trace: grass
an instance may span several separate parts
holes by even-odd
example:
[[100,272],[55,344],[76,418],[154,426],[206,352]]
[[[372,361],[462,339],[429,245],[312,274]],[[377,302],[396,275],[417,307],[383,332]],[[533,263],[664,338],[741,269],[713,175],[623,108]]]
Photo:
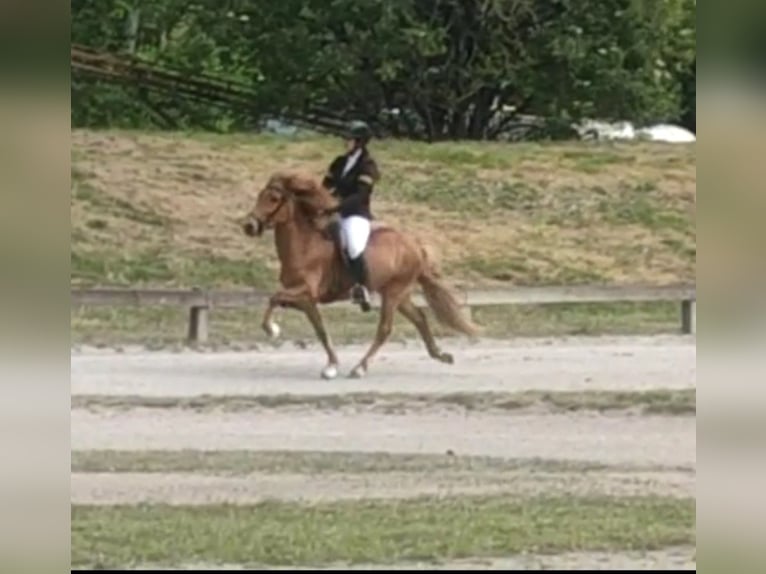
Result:
[[[661,284],[694,280],[696,264],[696,146],[647,143],[587,143],[527,144],[446,142],[433,145],[386,139],[373,145],[384,176],[375,193],[374,209],[379,218],[406,229],[435,244],[449,276],[466,285],[556,283],[574,281]],[[341,146],[337,140],[315,136],[231,135],[75,130],[72,135],[72,283],[81,285],[108,284],[166,285],[273,286],[278,276],[273,241],[246,239],[234,221],[250,208],[258,188],[272,172],[289,166],[321,175]]]
[[215,287],[221,282],[259,287],[270,286],[267,271],[262,264],[242,261],[208,253],[186,258],[175,257],[163,249],[129,252],[99,250],[85,251],[73,249],[70,256],[71,274],[87,282],[102,283],[106,281],[110,286],[125,286],[159,284],[170,286],[193,285],[199,287]]
[[71,516],[72,567],[109,568],[128,568],[143,564],[172,566],[192,563],[257,565],[326,565],[340,562],[389,564],[405,560],[437,561],[457,558],[502,556],[524,552],[549,553],[579,550],[648,550],[695,542],[696,508],[695,500],[658,497],[529,498],[481,497],[423,498],[412,501],[363,501],[310,504],[271,502],[250,506],[215,505],[200,507],[140,506],[89,507],[73,505]]
[[[473,314],[474,320],[485,328],[484,336],[494,338],[560,335],[677,333],[679,329],[679,307],[676,303],[655,303],[573,304],[529,306],[504,306],[475,308]],[[168,308],[73,308],[71,312],[71,336],[73,344],[139,344],[155,347],[183,344],[189,318],[185,310]],[[260,329],[262,309],[214,309],[210,314],[210,346],[238,344],[274,345]],[[366,315],[350,307],[321,309],[333,341],[340,344],[371,341],[376,329],[377,314]],[[317,339],[307,319],[297,312],[287,311],[277,315],[286,340],[313,342]],[[414,328],[403,318],[397,317],[391,341],[412,340],[418,336]],[[431,320],[434,331],[440,338],[449,334]]]
[[369,410],[386,413],[439,408],[457,409],[464,412],[489,411],[512,412],[536,407],[555,412],[575,412],[579,411],[602,412],[635,410],[643,414],[692,415],[696,413],[696,389],[669,390],[663,389],[648,391],[533,391],[513,392],[468,392],[441,394],[414,394],[369,392],[311,395],[290,394],[274,395],[207,395],[192,397],[164,397],[97,395],[76,395],[71,398],[71,408],[92,409],[130,409],[143,408],[192,410],[198,412],[222,411],[231,412],[295,407],[325,410],[335,410],[349,408]]
[[200,474],[245,476],[254,473],[319,475],[324,474],[356,474],[473,472],[529,470],[536,472],[582,473],[609,470],[690,470],[685,468],[649,467],[637,465],[625,466],[605,465],[601,463],[561,460],[531,459],[511,459],[480,456],[452,456],[448,455],[350,452],[286,451],[200,451],[196,450],[158,451],[87,450],[71,452],[71,471],[85,473],[165,473],[184,472]]

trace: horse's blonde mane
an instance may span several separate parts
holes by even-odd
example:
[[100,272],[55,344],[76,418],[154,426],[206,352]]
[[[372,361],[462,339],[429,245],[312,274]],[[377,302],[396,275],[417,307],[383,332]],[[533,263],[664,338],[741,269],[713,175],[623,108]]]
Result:
[[272,176],[271,181],[278,181],[287,190],[293,193],[298,204],[308,211],[308,215],[315,215],[336,205],[337,201],[327,189],[314,177],[304,172],[278,172]]

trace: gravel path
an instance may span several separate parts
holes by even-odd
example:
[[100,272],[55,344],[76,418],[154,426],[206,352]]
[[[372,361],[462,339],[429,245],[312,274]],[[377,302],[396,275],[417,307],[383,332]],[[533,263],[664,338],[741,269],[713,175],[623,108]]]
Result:
[[519,415],[472,413],[466,415],[419,413],[383,415],[302,411],[247,413],[199,413],[169,410],[136,409],[129,411],[90,412],[76,409],[71,414],[71,449],[103,449],[142,450],[150,449],[358,451],[362,452],[443,453],[450,450],[459,455],[483,455],[516,458],[538,458],[660,465],[696,465],[696,418],[644,416],[631,417],[583,414]]
[[696,388],[696,338],[680,336],[657,337],[596,337],[549,340],[492,341],[473,344],[453,340],[445,343],[444,348],[455,355],[456,363],[450,366],[437,363],[428,358],[419,343],[386,345],[365,380],[349,380],[344,375],[367,348],[359,345],[340,349],[342,377],[330,382],[318,379],[325,358],[317,347],[302,350],[286,344],[284,349],[243,352],[202,353],[190,352],[123,352],[90,350],[74,351],[71,356],[71,394],[96,394],[162,396],[191,396],[203,394],[271,394],[275,393],[330,394],[354,391],[403,392],[514,391],[533,389],[554,390]]
[[[539,555],[531,554],[504,558],[456,560],[437,565],[426,563],[399,563],[392,565],[348,565],[340,564],[315,569],[319,570],[445,570],[571,570],[656,570],[681,570],[696,571],[696,548],[681,546],[652,551],[618,552],[573,552],[554,555]],[[187,564],[172,569],[204,569],[243,570],[241,565]],[[268,570],[316,570],[308,567],[269,567]],[[147,565],[137,569],[151,569],[153,566]]]

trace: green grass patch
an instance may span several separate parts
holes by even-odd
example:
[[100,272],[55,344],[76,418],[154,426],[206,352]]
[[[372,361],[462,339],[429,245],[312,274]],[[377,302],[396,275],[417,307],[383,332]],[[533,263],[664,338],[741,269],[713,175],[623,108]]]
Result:
[[190,410],[197,412],[241,412],[253,410],[297,407],[322,410],[363,409],[386,413],[447,408],[452,408],[470,412],[482,412],[493,411],[510,412],[536,407],[555,412],[560,411],[569,412],[586,411],[603,412],[625,410],[635,410],[643,414],[692,415],[696,414],[696,389],[661,389],[648,391],[549,391],[497,392],[473,392],[417,394],[368,392],[308,395],[296,394],[266,395],[207,395],[188,397],[158,397],[135,395],[76,395],[71,398],[71,408],[88,409],[120,409],[127,410],[141,408]]
[[269,271],[263,261],[255,260],[236,260],[210,254],[180,259],[175,266],[177,276],[183,277],[183,283],[201,287],[215,288],[222,282],[226,284],[245,285],[249,287],[262,289],[272,287],[274,282],[273,273]]
[[[497,339],[534,336],[650,334],[677,333],[680,327],[680,305],[671,302],[644,303],[586,304],[560,304],[524,306],[492,306],[473,309],[474,320],[484,328],[484,336]],[[152,348],[183,344],[187,333],[188,313],[185,309],[165,308],[90,308],[71,309],[71,337],[74,344],[110,345],[125,344],[141,344]],[[260,330],[263,309],[213,309],[210,314],[210,345],[248,344],[269,345],[275,344]],[[350,305],[346,307],[321,308],[326,325],[336,345],[371,341],[377,325],[377,313],[364,314]],[[276,315],[286,340],[313,342],[317,339],[307,318],[297,311],[287,310]],[[391,341],[416,340],[418,333],[406,319],[397,315]],[[450,332],[436,324],[429,312],[432,329],[439,338],[449,336]]]
[[110,250],[86,251],[74,246],[70,252],[71,276],[79,286],[99,285],[124,286],[163,284],[189,285],[204,288],[213,288],[222,285],[246,285],[253,288],[269,288],[274,284],[273,274],[266,268],[264,261],[254,260],[236,260],[210,254],[201,254],[194,256],[180,256],[167,249],[153,249],[123,254]]
[[597,205],[597,210],[604,222],[614,225],[632,224],[654,231],[673,231],[694,234],[694,219],[689,210],[691,206],[680,198],[665,198],[656,183],[652,181],[646,181],[634,184],[621,184],[618,188],[618,193],[601,199]]
[[257,565],[325,565],[337,562],[390,564],[405,560],[436,561],[459,558],[504,556],[523,552],[550,553],[580,551],[649,550],[695,542],[696,504],[695,500],[658,497],[522,498],[502,497],[425,498],[407,501],[364,501],[306,504],[275,502],[246,506],[213,505],[201,507],[141,506],[90,507],[73,505],[71,515],[72,567],[128,568],[144,564],[171,566],[191,563]]
[[122,255],[113,252],[95,251],[86,251],[73,247],[70,254],[71,276],[78,279],[77,283],[81,285],[102,284],[130,286],[134,285],[164,283],[172,282],[177,278],[167,259],[167,253],[160,250],[151,250]]
[[474,473],[526,470],[549,473],[577,473],[609,470],[630,471],[689,471],[689,469],[638,465],[607,465],[597,462],[537,459],[512,459],[478,456],[452,456],[448,455],[350,452],[286,451],[210,451],[188,450],[168,451],[164,450],[150,451],[89,450],[71,452],[71,471],[85,473],[107,472],[112,473],[186,473],[241,476],[254,473],[315,475],[322,474],[340,474],[423,473],[469,472]]
[[139,224],[164,228],[172,224],[172,220],[153,211],[149,208],[140,206],[123,198],[111,196],[85,183],[88,177],[73,170],[72,176],[73,180],[73,186],[72,195],[74,200],[87,204],[92,211],[103,215],[126,219]]
[[505,281],[520,286],[532,286],[548,284],[555,285],[574,285],[601,284],[605,283],[604,277],[584,260],[575,264],[563,264],[551,261],[543,255],[538,258],[525,257],[519,254],[510,253],[488,257],[472,256],[466,258],[450,269],[459,274],[466,274],[483,276],[498,281]]

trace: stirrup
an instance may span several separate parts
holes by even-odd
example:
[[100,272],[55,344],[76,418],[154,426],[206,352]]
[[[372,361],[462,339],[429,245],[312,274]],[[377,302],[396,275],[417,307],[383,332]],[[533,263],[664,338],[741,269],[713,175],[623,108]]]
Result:
[[365,312],[369,311],[371,308],[370,300],[368,291],[364,286],[360,285],[356,285],[353,289],[352,296],[354,303],[359,304],[362,310]]

